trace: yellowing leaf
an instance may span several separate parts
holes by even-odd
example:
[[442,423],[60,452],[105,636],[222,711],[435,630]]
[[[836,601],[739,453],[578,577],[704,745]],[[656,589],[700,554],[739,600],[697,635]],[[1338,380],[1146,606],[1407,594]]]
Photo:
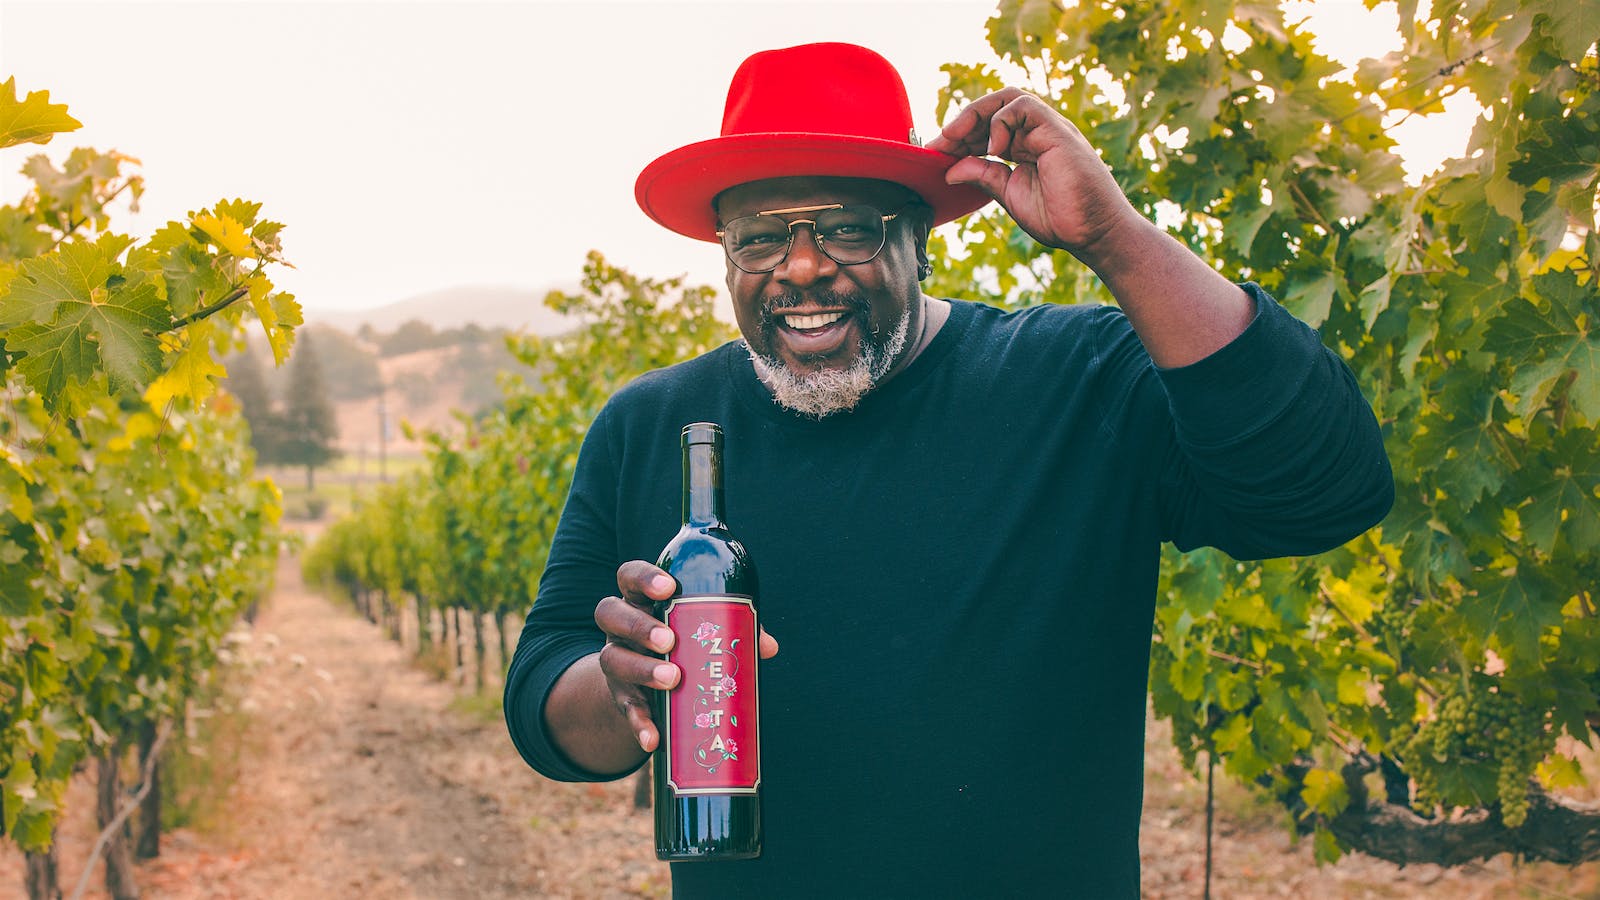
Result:
[[279,292],[270,295],[267,300],[270,305],[276,326],[268,332],[267,336],[274,355],[275,365],[282,366],[294,342],[294,329],[303,323],[301,307],[291,294]]
[[1588,782],[1576,760],[1572,758],[1558,753],[1537,765],[1536,774],[1539,782],[1547,788],[1554,789],[1586,786]]
[[32,521],[34,507],[25,486],[21,484],[15,484],[8,493],[9,501],[9,510],[19,522],[28,523]]
[[112,450],[125,451],[130,449],[139,441],[154,437],[161,430],[161,421],[150,412],[138,412],[129,417],[126,423],[123,434],[108,441],[108,445]]
[[0,148],[26,143],[48,143],[56,133],[72,131],[81,127],[81,123],[67,114],[67,105],[49,103],[49,91],[31,91],[23,101],[18,102],[14,76],[0,85]]
[[176,397],[186,397],[197,403],[207,399],[215,390],[215,379],[226,376],[226,370],[212,358],[209,334],[211,324],[201,320],[188,326],[190,341],[171,368],[153,381],[145,391],[144,398],[152,408],[161,409]]
[[249,298],[265,328],[269,330],[277,327],[277,312],[267,300],[273,286],[270,280],[260,274],[254,274],[246,282]]
[[1370,619],[1374,611],[1373,601],[1367,593],[1348,581],[1335,577],[1329,577],[1326,582],[1326,596],[1331,603],[1354,622],[1360,624]]
[[242,224],[233,218],[223,215],[201,214],[193,218],[194,225],[202,230],[219,248],[236,257],[250,257],[252,247],[250,237]]
[[0,458],[11,468],[14,473],[30,484],[37,483],[37,477],[32,468],[25,459],[9,446],[0,441]]
[[1302,788],[1302,798],[1310,809],[1327,816],[1334,816],[1343,811],[1348,802],[1348,790],[1341,775],[1334,771],[1315,767],[1306,774]]
[[1366,683],[1361,671],[1353,669],[1345,669],[1340,672],[1337,679],[1337,698],[1340,704],[1358,706],[1365,705],[1367,701]]

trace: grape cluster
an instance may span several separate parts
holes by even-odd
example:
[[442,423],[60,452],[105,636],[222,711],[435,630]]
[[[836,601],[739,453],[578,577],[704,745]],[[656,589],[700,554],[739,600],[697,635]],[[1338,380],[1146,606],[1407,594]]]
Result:
[[1398,642],[1404,642],[1412,632],[1421,601],[1409,600],[1402,596],[1396,595],[1387,598],[1375,608],[1367,624],[1368,629],[1381,640],[1391,638]]
[[1496,793],[1503,823],[1515,829],[1525,822],[1529,807],[1529,786],[1536,766],[1553,750],[1555,736],[1547,726],[1547,712],[1496,688],[1477,685],[1471,690],[1455,689],[1440,699],[1432,717],[1401,743],[1400,749],[1417,786],[1416,804],[1427,809],[1440,805],[1470,806],[1488,802],[1462,786],[1465,782],[1455,779],[1450,790],[1441,783],[1440,772],[1458,771],[1467,766],[1493,767],[1496,777]]

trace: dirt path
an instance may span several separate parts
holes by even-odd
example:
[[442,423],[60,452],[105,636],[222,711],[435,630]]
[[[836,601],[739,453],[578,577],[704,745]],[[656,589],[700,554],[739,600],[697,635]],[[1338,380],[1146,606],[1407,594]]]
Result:
[[[632,813],[628,785],[556,785],[535,775],[519,760],[501,724],[481,721],[451,709],[458,688],[435,680],[408,662],[407,653],[354,613],[304,589],[294,560],[284,560],[275,596],[256,624],[252,651],[261,663],[246,699],[264,740],[260,762],[235,786],[238,802],[232,828],[254,858],[219,882],[177,897],[318,897],[341,896],[500,898],[536,896],[613,896],[665,887],[668,873],[650,859],[648,816]],[[541,838],[547,832],[627,836],[637,850],[627,866],[606,866],[571,854],[571,839],[553,842]],[[581,862],[594,862],[596,871],[578,874]],[[625,852],[626,846],[614,839],[604,849]]]
[[[217,751],[236,755],[216,790],[226,793],[202,831],[181,829],[166,838],[162,858],[140,865],[138,879],[148,898],[356,898],[662,897],[671,893],[668,869],[652,858],[649,816],[631,809],[632,784],[566,785],[545,781],[521,763],[497,718],[462,711],[459,688],[425,673],[405,652],[352,610],[304,589],[295,559],[284,558],[272,602],[265,605],[249,640],[236,648],[242,662],[238,738]],[[1420,866],[1404,870],[1360,856],[1318,870],[1307,842],[1291,845],[1280,812],[1233,785],[1219,791],[1215,897],[1428,897],[1451,898],[1600,896],[1596,868],[1512,867],[1505,858],[1463,871]],[[1180,768],[1158,725],[1149,742],[1143,852],[1145,897],[1199,898],[1204,869],[1204,787]],[[70,892],[93,834],[91,787],[76,783],[60,838],[63,887]],[[21,860],[13,848],[0,848],[0,897],[21,892]]]
[[[147,896],[180,900],[357,897],[398,898],[651,897],[670,893],[669,870],[652,859],[649,815],[631,810],[632,784],[564,785],[543,780],[521,762],[500,723],[457,710],[458,687],[435,679],[410,662],[409,655],[349,608],[307,591],[300,581],[297,561],[286,557],[279,569],[277,589],[260,614],[250,640],[235,647],[249,675],[240,703],[246,721],[233,783],[216,787],[228,794],[218,819],[203,834],[181,829],[165,839],[161,858],[140,865],[138,879]],[[60,841],[63,890],[71,892],[91,839],[92,793],[75,784]],[[13,848],[0,849],[0,898],[21,892],[21,861]]]

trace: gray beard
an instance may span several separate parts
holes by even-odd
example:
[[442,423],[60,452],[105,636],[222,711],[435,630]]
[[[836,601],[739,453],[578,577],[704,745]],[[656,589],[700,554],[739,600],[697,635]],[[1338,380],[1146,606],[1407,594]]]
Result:
[[878,384],[894,365],[906,347],[911,312],[908,307],[897,322],[887,340],[879,344],[864,336],[860,342],[861,353],[847,369],[823,369],[805,374],[796,373],[780,359],[750,350],[751,359],[757,374],[773,393],[775,401],[782,407],[816,420],[855,408],[863,397]]

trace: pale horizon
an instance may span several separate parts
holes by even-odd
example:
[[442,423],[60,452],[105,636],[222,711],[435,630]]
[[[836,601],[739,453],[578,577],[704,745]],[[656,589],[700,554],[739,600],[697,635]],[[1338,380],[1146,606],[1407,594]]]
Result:
[[[536,291],[576,281],[591,248],[634,273],[660,278],[680,275],[722,289],[723,261],[718,247],[671,234],[646,218],[633,201],[633,179],[651,159],[680,145],[716,136],[728,80],[741,59],[757,50],[818,40],[859,42],[887,56],[906,80],[918,133],[931,136],[942,62],[994,62],[984,34],[994,2],[570,2],[103,2],[0,0],[0,80],[14,76],[19,94],[45,90],[85,125],[49,143],[0,150],[0,203],[15,203],[24,191],[21,163],[40,152],[59,162],[76,146],[116,150],[141,160],[147,188],[137,215],[114,207],[112,227],[142,239],[169,220],[233,196],[261,202],[264,216],[284,223],[285,256],[296,268],[271,271],[275,283],[296,295],[311,317],[382,306],[437,291],[482,285]],[[1357,0],[1305,4],[1321,49],[1344,63],[1391,48],[1373,45],[1376,27],[1393,33],[1393,5],[1369,14]],[[1473,111],[1457,107],[1445,115],[1414,120],[1399,134],[1409,169],[1430,168],[1462,149]]]

